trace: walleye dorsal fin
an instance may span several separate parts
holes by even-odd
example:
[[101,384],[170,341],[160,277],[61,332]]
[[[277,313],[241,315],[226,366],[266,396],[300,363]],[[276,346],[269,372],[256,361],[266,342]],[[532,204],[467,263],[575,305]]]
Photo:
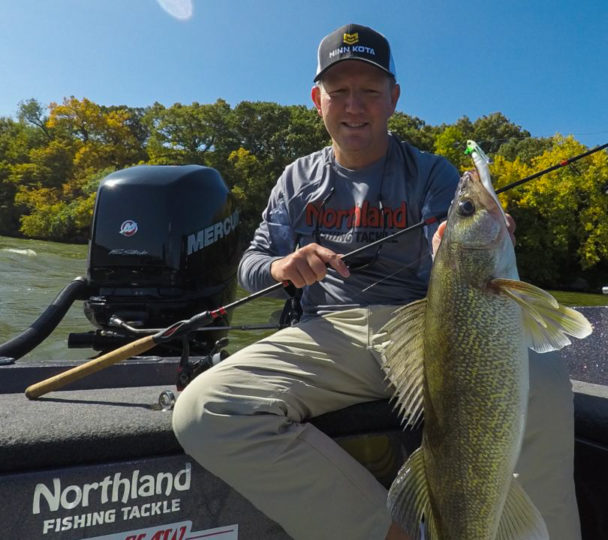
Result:
[[399,412],[404,419],[405,425],[416,426],[423,414],[423,341],[426,307],[426,299],[422,299],[406,305],[395,311],[393,319],[383,327],[377,337],[383,340],[378,344],[378,349],[382,357],[384,370],[389,380],[395,387],[395,397]]
[[423,518],[424,522],[425,540],[438,540],[438,534],[435,517],[431,506],[423,452],[419,447],[411,455],[399,471],[389,490],[387,503],[393,519],[399,526],[413,538],[421,538],[420,532]]
[[491,285],[515,301],[522,309],[524,326],[529,347],[536,352],[541,353],[558,350],[571,343],[567,335],[581,339],[589,335],[593,328],[587,319],[580,313],[568,307],[559,304],[554,297],[542,289],[521,281],[501,278],[492,280]]
[[500,521],[496,540],[549,540],[549,535],[544,521],[540,513],[524,490],[515,478],[513,478],[507,496]]

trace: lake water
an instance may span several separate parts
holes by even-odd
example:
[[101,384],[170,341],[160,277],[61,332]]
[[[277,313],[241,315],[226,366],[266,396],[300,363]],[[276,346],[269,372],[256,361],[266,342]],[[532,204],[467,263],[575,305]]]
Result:
[[[87,246],[11,238],[0,236],[0,345],[29,327],[65,286],[75,278],[86,274]],[[67,339],[69,332],[86,332],[94,329],[84,315],[82,302],[78,301],[73,304],[60,324],[48,338],[20,361],[73,360],[83,360],[98,354],[91,349],[67,349]],[[268,323],[271,319],[276,321],[284,301],[270,298],[259,298],[234,310],[232,323],[236,326]],[[554,292],[558,300],[568,305],[605,305],[608,300],[608,295],[577,294]],[[232,331],[229,336],[230,343],[226,350],[233,352],[273,331]],[[246,292],[240,289],[237,297],[246,296]]]
[[[75,278],[86,274],[87,246],[32,240],[18,239],[0,236],[0,344],[14,337],[30,326],[66,285]],[[67,339],[69,332],[85,332],[94,329],[83,313],[83,302],[75,301],[61,322],[49,337],[20,361],[72,360],[86,359],[98,353],[90,349],[67,349]],[[276,311],[282,309],[283,301],[261,297],[234,310],[233,325],[260,324],[267,323]],[[232,331],[230,335],[230,344],[227,348],[231,353],[272,332],[270,331]],[[239,290],[239,296],[247,295],[245,291]]]

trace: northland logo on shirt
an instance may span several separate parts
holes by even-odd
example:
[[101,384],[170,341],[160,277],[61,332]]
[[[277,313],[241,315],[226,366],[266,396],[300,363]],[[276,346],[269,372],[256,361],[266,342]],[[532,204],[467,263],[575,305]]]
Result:
[[326,229],[341,230],[366,227],[371,228],[406,228],[406,204],[403,200],[398,208],[385,207],[381,209],[377,206],[372,206],[368,201],[364,201],[361,206],[357,205],[349,209],[337,209],[330,207],[324,207],[315,203],[308,203],[305,212],[305,221],[307,226],[314,226],[318,225]]

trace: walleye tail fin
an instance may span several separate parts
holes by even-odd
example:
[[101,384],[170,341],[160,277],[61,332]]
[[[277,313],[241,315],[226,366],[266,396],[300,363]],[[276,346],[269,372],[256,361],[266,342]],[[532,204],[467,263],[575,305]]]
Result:
[[423,341],[426,306],[426,299],[421,299],[413,302],[395,311],[394,318],[381,329],[375,340],[382,340],[377,346],[383,361],[383,368],[389,380],[395,388],[395,397],[400,414],[403,418],[406,425],[415,427],[422,418],[423,410]]
[[540,513],[517,480],[513,478],[511,484],[503,510],[496,538],[496,540],[549,540],[549,535],[544,521]]
[[541,289],[530,284],[516,280],[499,278],[492,281],[492,285],[518,303],[522,310],[529,347],[536,352],[541,353],[558,350],[571,343],[567,335],[581,339],[589,335],[593,329],[588,320],[580,313],[568,307],[559,304],[552,295]]
[[413,538],[420,538],[420,530],[424,528],[426,540],[434,540],[438,538],[438,534],[434,516],[431,507],[423,455],[420,448],[411,454],[409,458],[399,471],[389,490],[387,505],[394,521],[407,533]]

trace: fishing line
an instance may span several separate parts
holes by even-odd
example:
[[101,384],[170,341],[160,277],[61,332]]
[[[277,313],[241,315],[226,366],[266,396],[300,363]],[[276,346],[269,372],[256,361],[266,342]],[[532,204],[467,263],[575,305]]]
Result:
[[397,270],[372,283],[368,286],[360,290],[360,294],[366,293],[373,287],[382,283],[386,280],[391,278],[397,275],[408,268],[422,260],[422,257],[417,258],[419,259],[403,265]]

